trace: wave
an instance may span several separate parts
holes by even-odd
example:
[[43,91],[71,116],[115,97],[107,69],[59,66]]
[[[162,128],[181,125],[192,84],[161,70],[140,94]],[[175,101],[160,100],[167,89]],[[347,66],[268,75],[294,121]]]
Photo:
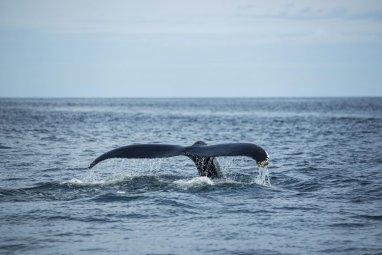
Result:
[[11,202],[41,200],[61,200],[92,199],[99,202],[112,201],[117,201],[126,202],[134,199],[134,197],[129,197],[131,194],[160,191],[161,192],[207,192],[211,190],[220,189],[235,188],[245,186],[270,187],[269,181],[263,182],[264,174],[263,173],[255,178],[249,175],[242,175],[228,176],[224,179],[211,179],[207,177],[191,177],[175,175],[157,175],[127,176],[120,176],[112,178],[89,177],[81,178],[74,178],[59,182],[49,182],[37,183],[32,187],[12,189],[0,189],[0,201],[7,202]]
[[143,200],[147,198],[147,196],[141,195],[127,195],[126,192],[122,191],[118,191],[114,193],[109,193],[98,195],[90,199],[91,201],[100,202],[130,202],[134,200]]

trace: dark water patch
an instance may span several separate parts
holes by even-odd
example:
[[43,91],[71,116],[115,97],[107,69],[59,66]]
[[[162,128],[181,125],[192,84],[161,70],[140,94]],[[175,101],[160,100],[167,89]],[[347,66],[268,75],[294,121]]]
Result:
[[304,152],[289,152],[291,153],[287,153],[286,155],[291,156],[295,156],[304,155]]
[[143,200],[147,198],[146,196],[140,195],[126,195],[125,192],[121,193],[123,192],[119,193],[117,191],[117,195],[116,193],[109,193],[98,195],[95,197],[90,199],[91,201],[98,202],[110,203],[117,202],[127,203],[136,200]]
[[109,249],[105,248],[88,248],[84,249],[79,249],[79,251],[89,253],[99,253],[97,252],[105,253],[109,253]]
[[41,244],[41,239],[32,237],[24,236],[17,237],[11,238],[7,236],[9,235],[4,235],[4,244],[0,244],[0,248],[1,254],[18,254],[19,252],[24,253],[29,253],[32,251],[38,250],[47,246],[49,246],[49,241],[53,241],[49,238],[42,238],[43,240],[48,242],[45,244]]
[[[13,164],[14,166],[14,168],[15,166],[17,170],[22,169],[26,168],[24,167],[29,167],[33,166],[33,163],[31,162],[18,162]],[[25,155],[24,154],[21,156],[36,155],[33,153]]]
[[303,162],[299,164],[297,169],[295,170],[302,173],[308,173],[317,174],[317,171],[321,171],[323,170],[316,167],[310,166],[309,167],[309,162]]
[[311,192],[316,192],[322,189],[322,185],[316,183],[312,181],[304,181],[292,186],[291,188],[294,190],[296,190],[302,193]]
[[[16,181],[29,180],[29,178],[21,177],[12,177],[10,178],[5,178],[4,181]],[[1,194],[1,190],[0,188],[0,192]]]
[[281,175],[274,179],[275,181],[273,182],[276,186],[281,187],[285,189],[296,191],[304,193],[305,192],[316,192],[324,188],[323,184],[316,178],[310,178],[302,179],[287,175]]
[[381,195],[369,194],[371,195],[365,194],[353,194],[355,195],[351,195],[350,200],[351,203],[356,204],[366,204],[375,201],[381,201]]
[[49,135],[51,136],[43,137],[41,139],[42,141],[57,142],[65,142],[66,140],[66,138],[57,136],[55,135]]
[[45,220],[50,221],[54,221],[52,222],[59,221],[73,221],[89,223],[98,223],[102,224],[107,223],[112,223],[119,222],[119,220],[116,220],[106,215],[95,216],[93,215],[88,215],[80,217],[81,216],[59,215],[55,215],[57,216],[52,216],[44,217]]
[[69,184],[63,184],[55,182],[47,182],[45,183],[40,183],[33,187],[28,188],[10,189],[0,189],[0,198],[2,202],[22,202],[52,200],[59,200],[63,201],[74,200],[86,195],[91,194],[97,190],[86,187],[75,187]]
[[339,121],[347,123],[369,123],[381,121],[381,118],[370,117],[360,116],[339,116],[337,117],[332,117],[331,120],[335,121]]
[[279,207],[275,207],[275,209],[281,210],[285,210],[287,211],[292,210],[296,210],[302,212],[316,212],[318,213],[323,211],[323,208],[322,208],[318,206],[308,206],[310,207],[303,205],[296,204],[298,205],[286,205]]
[[[328,188],[335,188],[339,190],[342,189],[348,189],[349,191],[349,195],[352,194],[362,194],[364,190],[368,190],[370,189],[370,185],[372,185],[372,182],[369,177],[350,177],[344,174],[329,174],[325,175],[322,175],[322,176],[319,181],[324,184],[322,185]],[[360,193],[356,191],[358,189],[362,192]]]
[[0,189],[0,202],[9,202],[26,201],[26,197],[28,196],[28,192],[23,189]]
[[[32,223],[38,226],[44,225],[61,224],[64,222],[84,222],[113,223],[121,221],[109,215],[102,212],[83,214],[74,214],[75,210],[71,211],[66,211],[62,212],[63,208],[52,209],[50,206],[49,209],[31,210],[24,214],[20,214],[6,215],[3,219],[3,223],[11,224],[13,226],[19,225],[22,226],[26,226]],[[74,204],[72,208],[76,208]]]
[[363,185],[353,186],[351,189],[350,194],[351,194],[350,198],[352,202],[357,203],[362,203],[362,202],[366,203],[376,201],[382,201],[382,186],[381,186],[377,183],[371,183],[373,184]]
[[52,172],[57,171],[61,170],[61,169],[57,167],[53,167],[51,168],[41,169],[42,172],[49,172],[54,171]]
[[61,233],[53,234],[53,236],[58,237],[63,237],[61,238],[70,237],[74,237],[78,236],[83,237],[90,237],[94,235],[91,233],[74,232],[59,232]]
[[42,248],[43,247],[32,243],[20,243],[24,241],[16,241],[15,244],[10,244],[0,245],[0,250],[2,253],[3,254],[8,255],[15,254],[18,252],[28,252],[32,250],[32,251],[36,249]]
[[178,201],[178,199],[177,198],[173,198],[169,199],[169,198],[162,197],[162,198],[159,199],[159,198],[153,200],[154,203],[158,205],[170,206],[171,207],[178,208],[195,209],[196,207],[188,203],[190,201],[182,201],[184,202]]
[[368,224],[367,223],[355,222],[342,222],[338,223],[333,223],[328,225],[329,227],[342,228],[356,228],[368,226]]
[[[225,249],[211,249],[205,248],[206,252],[210,254],[229,255],[273,255],[277,255],[284,254],[271,249],[267,249],[243,248],[239,250]],[[201,249],[202,252],[205,249]],[[230,238],[231,239],[234,237]]]
[[126,220],[135,219],[149,219],[149,220],[153,218],[162,218],[164,217],[162,212],[158,213],[148,212],[138,213],[130,212],[128,213],[124,212],[122,213],[118,213],[111,215],[108,216],[113,218],[118,219],[119,222]]
[[274,211],[275,210],[257,209],[244,209],[238,208],[240,209],[234,208],[230,208],[226,210],[225,209],[224,213],[241,214],[259,215],[271,215]]
[[354,218],[364,219],[368,220],[377,221],[382,221],[382,215],[368,215],[364,214],[366,215],[361,215],[351,216]]
[[342,248],[328,248],[317,251],[323,254],[341,254],[345,255],[352,254],[362,254],[373,255],[377,255],[381,254],[381,251],[380,250],[376,248],[372,248],[352,247],[346,247],[346,245],[351,246],[351,242],[347,243],[349,244],[341,244],[341,247],[344,247]]

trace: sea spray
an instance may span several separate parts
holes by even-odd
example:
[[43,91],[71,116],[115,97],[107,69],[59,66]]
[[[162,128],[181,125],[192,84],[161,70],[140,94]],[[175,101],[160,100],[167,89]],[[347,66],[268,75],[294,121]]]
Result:
[[271,186],[269,173],[268,168],[267,166],[263,167],[258,167],[258,174],[255,180],[254,181],[256,184],[269,187]]
[[198,188],[215,185],[215,183],[209,178],[205,176],[200,176],[202,177],[195,177],[191,179],[183,179],[172,182],[178,186],[176,187],[182,188],[180,189],[186,190]]

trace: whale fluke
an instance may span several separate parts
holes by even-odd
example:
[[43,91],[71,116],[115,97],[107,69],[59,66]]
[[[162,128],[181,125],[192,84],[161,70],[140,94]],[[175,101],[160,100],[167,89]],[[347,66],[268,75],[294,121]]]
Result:
[[178,156],[186,156],[193,160],[196,165],[200,176],[205,176],[213,178],[220,178],[222,175],[217,159],[214,157],[223,156],[246,156],[255,160],[260,167],[265,167],[268,163],[269,157],[266,151],[259,146],[251,143],[231,143],[212,145],[207,145],[204,141],[199,141],[190,146],[183,146],[167,144],[134,144],[120,147],[105,153],[98,157],[89,165],[89,169],[93,167],[100,162],[110,158],[162,158]]

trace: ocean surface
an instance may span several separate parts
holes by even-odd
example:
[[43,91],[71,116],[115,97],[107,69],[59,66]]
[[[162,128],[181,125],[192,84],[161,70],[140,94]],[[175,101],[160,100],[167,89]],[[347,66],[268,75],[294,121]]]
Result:
[[[382,254],[382,98],[260,98],[184,99],[2,99],[0,101],[0,254]],[[199,140],[212,144],[232,142],[250,142],[262,146],[270,156],[269,169],[258,169],[253,159],[242,157],[218,157],[225,177],[217,180],[197,176],[197,171],[192,161],[185,157],[158,159],[113,159],[102,162],[91,170],[87,169],[88,164],[102,153],[120,146],[136,143],[163,143],[190,145]]]

